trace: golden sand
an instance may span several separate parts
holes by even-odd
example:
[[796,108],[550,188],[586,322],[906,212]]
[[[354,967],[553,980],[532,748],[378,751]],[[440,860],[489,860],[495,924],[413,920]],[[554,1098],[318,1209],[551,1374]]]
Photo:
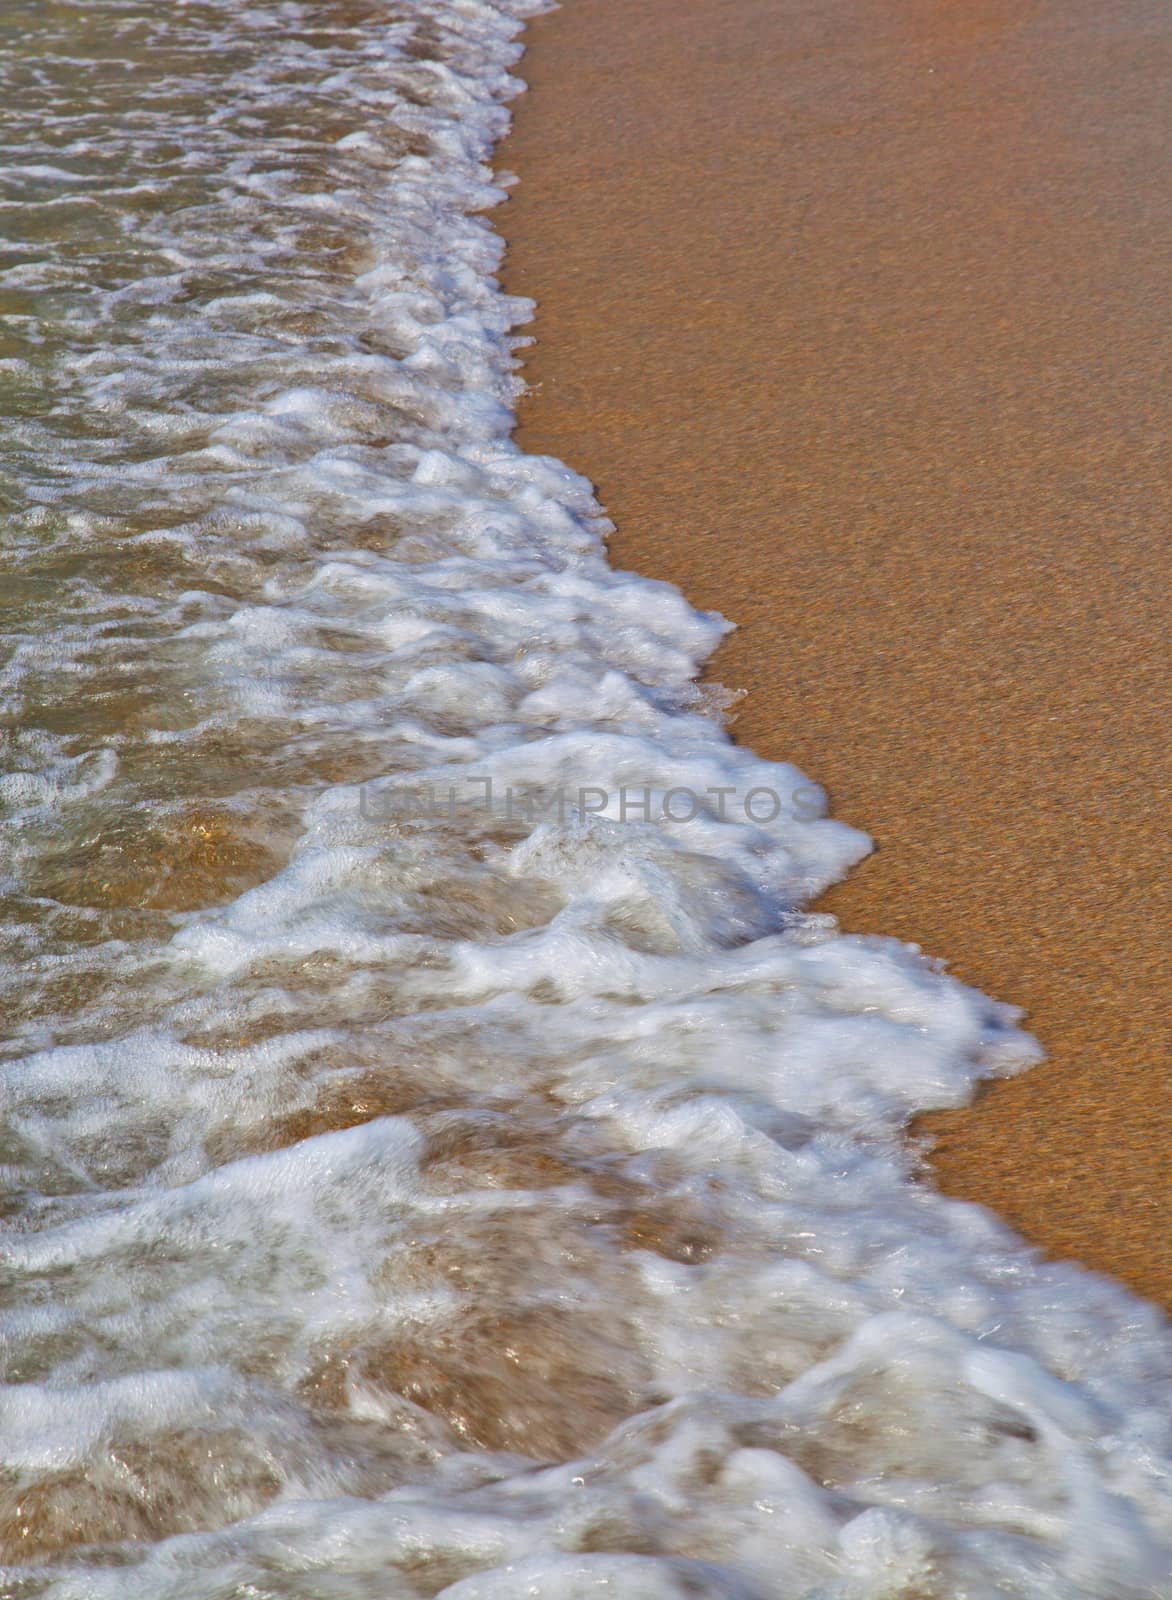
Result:
[[1026,1009],[1050,1059],[1023,1077],[990,1087],[973,1109],[930,1117],[939,1182],[948,1192],[993,1206],[1048,1253],[1075,1257],[1168,1301],[1167,897],[1159,852],[1168,814],[1165,498],[1171,462],[1162,435],[1169,334],[1162,266],[1172,205],[1162,181],[1172,24],[1153,1],[1032,0],[824,0],[574,0],[532,24],[514,133],[501,158],[524,180],[498,218],[510,243],[506,287],[540,300],[519,440],[591,475],[616,522],[615,562],[679,583],[692,600],[742,624],[714,663],[719,680],[745,690],[736,735],[769,757],[792,759],[831,790],[835,813],[872,831],[882,849],[824,901],[850,929],[896,934],[948,959],[956,975]]

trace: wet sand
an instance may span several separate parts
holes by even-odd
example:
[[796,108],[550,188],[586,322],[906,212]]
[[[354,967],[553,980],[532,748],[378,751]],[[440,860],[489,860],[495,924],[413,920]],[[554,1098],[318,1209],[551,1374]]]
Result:
[[1171,789],[1165,728],[1169,336],[1164,268],[1172,203],[1165,175],[1172,23],[1155,0],[962,0],[570,0],[532,24],[514,133],[500,158],[524,180],[497,218],[510,242],[506,287],[540,301],[520,434],[525,449],[558,454],[594,480],[615,522],[614,561],[669,580],[742,625],[714,661],[713,677],[745,692],[734,731],[765,755],[793,760],[830,789],[835,813],[870,830],[881,850],[822,902],[848,927],[915,940],[965,980],[1024,1008],[1050,1059],[1023,1077],[989,1086],[973,1108],[926,1117],[939,1182],[948,1192],[992,1206],[1048,1254],[1073,1257],[1169,1301],[1168,901],[1162,851]]

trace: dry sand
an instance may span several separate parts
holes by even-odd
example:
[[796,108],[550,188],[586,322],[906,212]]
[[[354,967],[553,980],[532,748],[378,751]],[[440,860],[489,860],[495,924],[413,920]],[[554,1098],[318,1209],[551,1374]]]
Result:
[[519,437],[526,449],[556,453],[593,479],[617,524],[615,562],[668,580],[742,624],[713,665],[717,679],[746,691],[735,733],[766,755],[794,760],[831,790],[835,813],[872,831],[882,849],[824,901],[849,929],[896,934],[948,959],[956,975],[1027,1009],[1050,1060],[1024,1077],[991,1086],[973,1109],[930,1117],[939,1183],[949,1192],[993,1206],[1046,1251],[1113,1273],[1151,1296],[1169,1299],[1166,899],[1160,849],[1168,813],[1165,498],[1171,464],[1162,436],[1169,334],[1162,263],[1172,205],[1164,180],[1172,22],[1157,0],[960,0],[573,0],[531,25],[524,97],[502,159],[524,180],[498,218],[510,243],[506,286],[540,300]]

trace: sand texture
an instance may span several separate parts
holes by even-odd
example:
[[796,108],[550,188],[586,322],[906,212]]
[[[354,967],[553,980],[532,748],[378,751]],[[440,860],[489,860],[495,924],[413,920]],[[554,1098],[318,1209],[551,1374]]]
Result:
[[872,831],[881,849],[823,902],[849,929],[897,935],[947,959],[956,975],[1026,1009],[1050,1059],[1024,1077],[990,1086],[974,1108],[931,1117],[938,1181],[948,1192],[994,1206],[1031,1240],[1169,1300],[1167,894],[1161,850],[1168,819],[1167,311],[1165,273],[1172,209],[1166,171],[1172,18],[1156,3],[1002,0],[571,0],[532,24],[524,72],[530,84],[502,159],[523,181],[497,219],[510,242],[506,287],[540,301],[519,438],[525,450],[554,452],[594,479],[615,522],[614,561],[672,581],[742,625],[714,662],[714,677],[744,691],[735,734],[768,756],[792,759],[830,789],[835,813]]

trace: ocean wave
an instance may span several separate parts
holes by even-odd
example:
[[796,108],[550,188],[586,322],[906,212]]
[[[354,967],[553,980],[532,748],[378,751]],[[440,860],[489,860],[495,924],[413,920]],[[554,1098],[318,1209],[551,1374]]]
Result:
[[517,334],[533,306],[501,293],[490,152],[505,126],[527,0],[249,5],[194,0],[160,15],[127,0],[57,6],[3,56],[18,224],[3,283],[17,320],[7,450],[17,488],[0,565],[14,597],[2,697],[5,1064],[0,1588],[16,1597],[572,1597],[603,1588],[634,1597],[1149,1597],[1161,1592],[1168,1530],[1167,1332],[1155,1309],[1076,1267],[1044,1262],[989,1214],[934,1193],[902,1131],[918,1109],[964,1102],[979,1077],[1020,1070],[1038,1055],[1016,1016],[896,940],[850,936],[802,907],[868,849],[800,772],[733,744],[697,674],[727,627],[667,586],[608,566],[605,516],[581,476],[512,442]]

